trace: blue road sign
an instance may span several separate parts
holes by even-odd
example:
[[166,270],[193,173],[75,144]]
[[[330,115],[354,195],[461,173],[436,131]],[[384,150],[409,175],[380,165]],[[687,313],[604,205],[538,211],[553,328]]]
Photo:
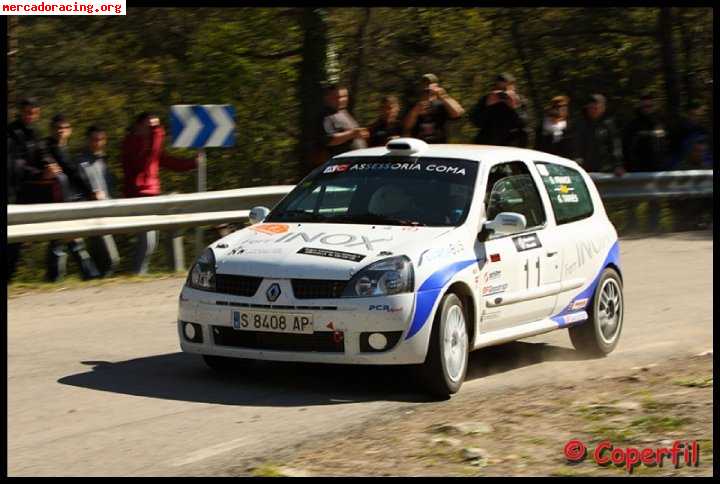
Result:
[[171,110],[171,131],[173,143],[172,147],[191,147],[195,148],[212,147],[227,147],[234,146],[235,140],[235,111],[233,106],[229,105],[172,105]]

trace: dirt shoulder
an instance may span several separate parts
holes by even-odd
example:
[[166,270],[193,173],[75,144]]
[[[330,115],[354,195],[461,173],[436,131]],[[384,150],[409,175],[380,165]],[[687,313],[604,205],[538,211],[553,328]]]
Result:
[[[688,466],[681,458],[677,469],[667,457],[662,466],[636,465],[631,472],[635,475],[712,475],[712,451],[713,369],[712,353],[687,357],[677,357],[643,367],[638,367],[590,379],[578,384],[552,384],[511,387],[491,393],[458,394],[449,401],[409,406],[389,412],[382,417],[320,440],[303,444],[284,457],[226,470],[229,475],[284,476],[462,476],[517,475],[523,476],[626,475],[626,466],[599,466],[593,459],[593,451],[600,442],[608,440],[617,448],[660,448],[672,446],[673,441],[697,441],[700,451],[698,466]],[[587,457],[581,462],[570,462],[564,455],[565,444],[572,439],[580,439],[587,447]]]

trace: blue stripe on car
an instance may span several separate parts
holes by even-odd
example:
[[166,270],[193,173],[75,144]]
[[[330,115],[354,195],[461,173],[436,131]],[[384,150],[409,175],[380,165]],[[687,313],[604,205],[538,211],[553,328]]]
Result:
[[473,259],[471,260],[460,261],[447,266],[435,272],[429,277],[424,282],[417,291],[415,310],[412,322],[409,330],[405,339],[409,339],[421,330],[430,315],[435,303],[443,288],[452,278],[456,274],[470,265],[478,261]]
[[620,268],[619,255],[619,244],[617,240],[610,249],[608,254],[600,269],[591,284],[572,299],[568,305],[557,314],[551,317],[561,328],[572,323],[565,323],[564,316],[574,313],[585,310],[585,307],[572,309],[573,304],[577,301],[583,299],[587,299],[589,305],[597,286],[602,273],[609,264],[613,264],[617,267]]

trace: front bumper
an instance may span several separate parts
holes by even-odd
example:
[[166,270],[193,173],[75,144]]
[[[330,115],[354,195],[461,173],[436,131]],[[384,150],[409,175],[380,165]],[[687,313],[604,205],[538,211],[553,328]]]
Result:
[[[347,364],[420,364],[425,360],[431,325],[427,324],[423,330],[406,340],[414,309],[415,295],[411,293],[383,297],[361,298],[318,299],[309,300],[286,299],[275,305],[270,304],[262,297],[247,298],[196,290],[184,286],[180,297],[177,329],[181,350],[191,353],[263,360]],[[247,331],[233,330],[232,311],[247,310],[311,314],[313,318],[313,336],[261,332],[257,340],[283,349],[252,348],[256,341]],[[374,351],[367,348],[368,333],[399,334],[395,345],[385,351]],[[201,327],[202,343],[189,342],[183,333],[183,326],[186,322],[195,323]],[[295,336],[298,345],[292,344]],[[256,294],[265,294],[261,289]]]

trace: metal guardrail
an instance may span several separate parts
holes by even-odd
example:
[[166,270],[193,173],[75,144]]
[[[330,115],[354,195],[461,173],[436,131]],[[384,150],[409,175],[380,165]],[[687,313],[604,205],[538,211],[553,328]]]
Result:
[[[85,202],[24,205],[8,205],[8,230],[7,239],[9,243],[116,233],[131,233],[157,229],[171,229],[212,225],[247,220],[250,207],[262,205],[271,207],[293,189],[293,185],[285,185],[187,194],[167,195],[154,197]],[[713,170],[695,170],[688,171],[640,173],[630,173],[620,177],[603,173],[590,173],[604,200],[645,200],[681,197],[686,198],[713,197]]]

